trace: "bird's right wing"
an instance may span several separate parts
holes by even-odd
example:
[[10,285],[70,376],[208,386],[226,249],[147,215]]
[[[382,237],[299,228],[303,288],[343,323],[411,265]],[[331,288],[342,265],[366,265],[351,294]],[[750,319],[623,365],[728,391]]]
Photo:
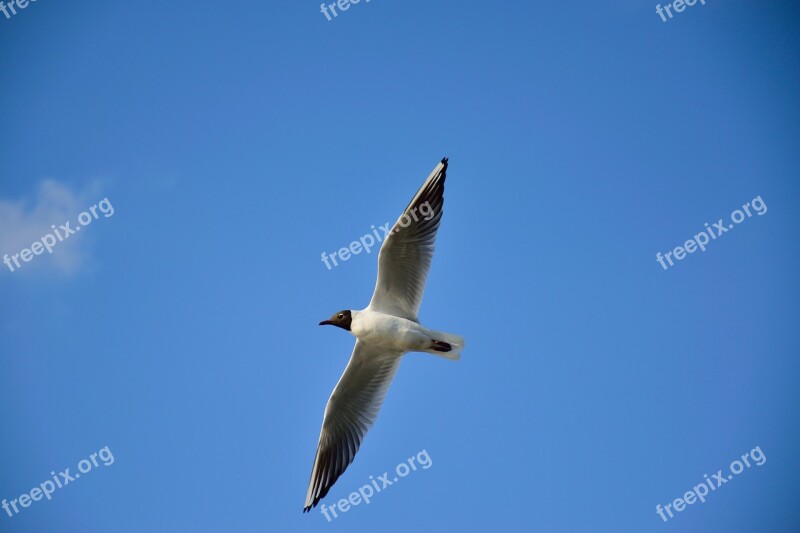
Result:
[[317,505],[353,460],[368,430],[374,422],[403,355],[403,351],[389,350],[357,340],[351,359],[327,403],[304,508],[304,512]]

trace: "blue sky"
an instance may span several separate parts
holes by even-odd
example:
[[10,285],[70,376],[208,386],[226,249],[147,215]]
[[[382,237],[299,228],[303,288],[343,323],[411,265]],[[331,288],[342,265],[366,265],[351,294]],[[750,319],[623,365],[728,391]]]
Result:
[[[798,419],[798,173],[800,169],[800,41],[797,6],[787,1],[705,0],[662,23],[652,2],[560,2],[507,4],[365,0],[328,22],[316,2],[112,3],[37,1],[0,24],[0,254],[14,254],[105,198],[115,209],[19,268],[0,271],[0,404],[3,408],[0,499],[12,500],[107,446],[115,458],[11,517],[0,509],[1,531],[467,531],[788,531],[797,523]],[[346,332],[316,325],[337,309],[366,307],[374,284],[377,254],[359,255],[329,271],[319,259],[399,215],[435,163],[450,156],[444,216],[420,317],[431,328],[465,335],[468,346],[458,364],[419,353],[406,356],[376,424],[355,460],[324,501],[330,505],[424,449],[433,462],[328,524],[320,512],[301,513],[325,403],[353,348]],[[665,271],[655,259],[759,195],[768,207]],[[665,523],[655,511],[758,446],[767,462],[750,468]]]

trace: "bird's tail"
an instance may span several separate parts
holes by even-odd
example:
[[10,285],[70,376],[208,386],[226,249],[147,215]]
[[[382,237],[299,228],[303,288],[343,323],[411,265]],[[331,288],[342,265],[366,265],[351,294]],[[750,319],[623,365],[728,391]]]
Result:
[[430,330],[431,344],[425,351],[429,353],[449,359],[454,360],[460,359],[461,353],[465,345],[465,341],[463,337],[457,335]]

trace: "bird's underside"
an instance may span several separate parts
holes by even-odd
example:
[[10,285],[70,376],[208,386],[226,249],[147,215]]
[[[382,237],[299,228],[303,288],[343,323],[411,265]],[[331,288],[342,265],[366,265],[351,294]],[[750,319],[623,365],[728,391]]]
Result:
[[[352,462],[368,430],[374,423],[405,350],[363,341],[353,330],[357,338],[349,363],[331,395],[326,407],[304,508],[304,513],[316,506]],[[378,278],[370,305],[363,312],[373,311],[416,322],[435,243],[436,234],[442,217],[444,185],[446,177],[447,158],[436,166],[395,224],[391,233],[384,241],[379,254]],[[454,350],[451,342],[463,344],[463,339],[457,336],[442,334],[424,351],[441,354]],[[325,320],[322,324],[332,324],[350,330],[349,318],[339,314],[346,326]]]

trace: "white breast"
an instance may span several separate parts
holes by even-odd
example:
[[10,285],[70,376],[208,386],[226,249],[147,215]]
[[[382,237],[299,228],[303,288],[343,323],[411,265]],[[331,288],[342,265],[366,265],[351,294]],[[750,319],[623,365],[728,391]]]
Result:
[[351,328],[351,333],[359,339],[368,343],[406,351],[419,351],[427,347],[430,343],[430,337],[426,329],[415,322],[405,319],[373,311],[363,310],[365,311],[352,311],[353,317]]

